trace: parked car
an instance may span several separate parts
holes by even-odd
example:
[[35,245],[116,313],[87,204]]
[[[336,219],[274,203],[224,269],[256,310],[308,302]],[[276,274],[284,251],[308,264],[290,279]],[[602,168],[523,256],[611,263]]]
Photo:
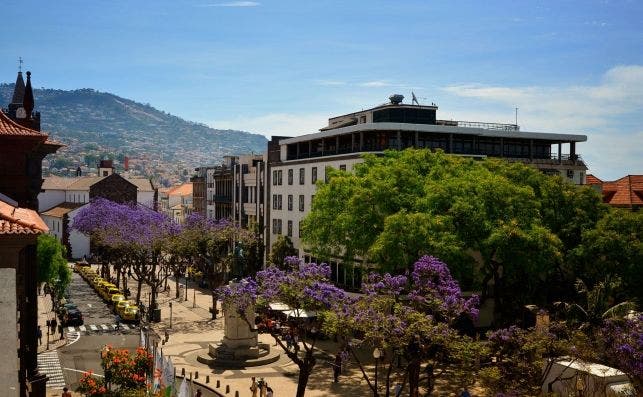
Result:
[[131,301],[127,300],[124,300],[117,302],[114,308],[115,313],[121,316],[122,318],[125,309],[130,306],[135,306],[135,304]]
[[62,325],[65,326],[83,325],[83,317],[82,313],[79,309],[75,308],[77,309],[71,309],[66,312],[63,316],[62,319]]
[[73,303],[69,302],[58,306],[57,311],[58,317],[62,319],[66,313],[70,310],[78,309],[77,308],[77,306]]
[[114,287],[110,287],[108,288],[104,288],[101,295],[106,302],[111,303],[111,297],[114,295],[122,295],[122,293],[118,288]]
[[122,315],[120,315],[123,321],[128,321],[135,322],[139,321],[139,311],[137,307],[133,306],[128,306],[128,307],[124,309]]
[[124,295],[119,293],[118,293],[116,294],[111,295],[110,300],[112,305],[113,304],[115,308],[119,301],[125,301],[126,299]]
[[89,263],[85,262],[75,262],[73,270],[76,272],[80,273],[85,269],[91,269],[91,267]]

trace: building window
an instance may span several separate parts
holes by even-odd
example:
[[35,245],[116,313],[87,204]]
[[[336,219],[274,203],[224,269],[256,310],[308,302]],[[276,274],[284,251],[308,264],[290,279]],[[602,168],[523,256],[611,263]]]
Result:
[[339,167],[340,170],[342,171],[346,171],[346,166],[345,164],[341,164]]
[[272,199],[272,209],[277,209],[277,195],[275,194],[273,194]]
[[282,234],[282,220],[280,219],[273,219],[272,226],[273,230],[273,234]]
[[293,183],[293,169],[288,169],[288,185],[292,185]]
[[299,211],[304,211],[304,195],[299,195]]
[[292,237],[292,232],[293,224],[292,220],[288,220],[287,223],[287,235],[288,237]]
[[282,186],[282,180],[283,172],[284,171],[280,170],[278,172],[278,185]]
[[302,221],[299,221],[298,224],[298,235],[300,239],[302,236]]
[[277,198],[277,208],[278,210],[282,210],[282,195],[278,195]]
[[288,195],[288,211],[292,211],[293,209],[293,195]]
[[302,185],[305,183],[305,170],[304,168],[300,168],[299,171],[299,184]]
[[273,185],[277,185],[277,171],[275,170],[273,170],[273,176],[272,174],[273,181]]
[[311,180],[312,184],[315,184],[317,180],[317,167],[312,167],[312,171]]

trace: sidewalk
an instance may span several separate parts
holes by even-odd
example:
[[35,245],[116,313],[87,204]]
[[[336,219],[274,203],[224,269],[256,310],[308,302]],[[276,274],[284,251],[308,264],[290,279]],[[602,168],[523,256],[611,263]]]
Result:
[[[66,339],[61,339],[57,329],[53,335],[49,334],[46,324],[47,320],[55,318],[57,322],[60,322],[52,308],[52,302],[50,296],[42,294],[37,296],[38,318],[38,325],[40,326],[42,333],[42,342],[38,347],[38,353],[55,350],[63,346],[67,343]],[[49,337],[49,348],[47,348],[47,341]]]

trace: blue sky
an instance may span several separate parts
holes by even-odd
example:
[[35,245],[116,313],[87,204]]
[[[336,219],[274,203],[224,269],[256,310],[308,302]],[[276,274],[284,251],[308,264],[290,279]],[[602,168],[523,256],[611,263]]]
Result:
[[606,180],[629,174],[643,173],[643,1],[432,1],[428,0],[368,1],[294,1],[286,0],[228,1],[224,0],[88,1],[5,2],[2,6],[0,58],[0,81],[13,82],[19,55],[25,59],[25,69],[32,70],[34,86],[60,89],[92,88],[144,102],[187,119],[206,123],[217,128],[234,128],[270,135],[301,135],[322,128],[328,117],[383,103],[391,93],[402,93],[409,99],[412,89],[422,101],[439,104],[438,118],[512,123],[515,107],[519,107],[519,125],[526,131],[585,133],[589,141],[578,146],[592,173]]

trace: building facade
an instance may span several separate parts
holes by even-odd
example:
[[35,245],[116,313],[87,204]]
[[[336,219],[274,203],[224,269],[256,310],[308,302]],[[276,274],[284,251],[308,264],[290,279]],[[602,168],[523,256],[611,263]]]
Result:
[[389,103],[367,110],[331,118],[327,126],[316,133],[290,138],[272,140],[268,145],[265,246],[267,254],[279,234],[289,236],[301,257],[306,253],[301,241],[301,222],[310,210],[316,187],[316,180],[325,180],[327,167],[351,171],[365,153],[380,153],[386,150],[402,150],[408,148],[427,148],[433,150],[442,150],[447,153],[476,158],[496,157],[525,163],[551,175],[559,175],[576,184],[585,184],[587,167],[576,151],[576,144],[587,140],[585,135],[561,134],[521,131],[518,125],[444,120],[436,119],[437,105],[425,106],[402,104],[402,95],[392,95]]

